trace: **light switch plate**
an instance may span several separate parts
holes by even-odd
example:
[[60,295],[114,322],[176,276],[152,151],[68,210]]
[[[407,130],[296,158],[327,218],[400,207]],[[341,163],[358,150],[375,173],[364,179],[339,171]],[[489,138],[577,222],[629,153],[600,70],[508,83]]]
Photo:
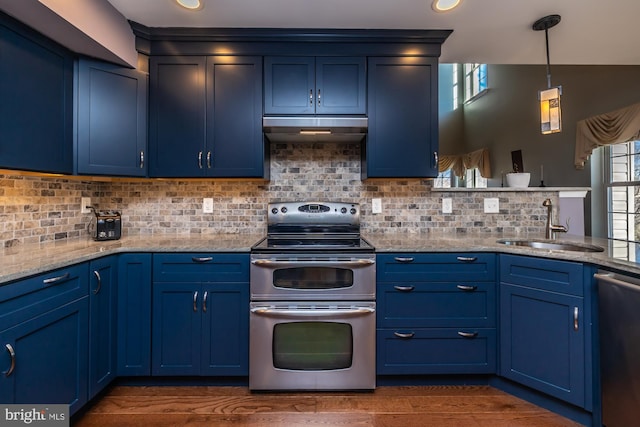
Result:
[[213,198],[204,198],[203,201],[203,213],[213,213]]
[[452,212],[452,199],[450,198],[443,198],[442,201],[442,213],[445,214],[451,214]]
[[484,213],[499,213],[499,199],[497,198],[485,198],[484,201]]
[[382,206],[381,199],[379,198],[375,198],[373,199],[372,200],[372,212],[373,214],[377,214],[382,213]]

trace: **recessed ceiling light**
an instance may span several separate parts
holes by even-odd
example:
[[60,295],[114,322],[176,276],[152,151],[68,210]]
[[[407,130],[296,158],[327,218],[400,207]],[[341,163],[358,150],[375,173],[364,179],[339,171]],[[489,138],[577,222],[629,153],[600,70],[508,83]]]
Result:
[[176,0],[179,5],[183,7],[191,10],[195,10],[201,8],[201,1],[199,0]]
[[432,4],[432,8],[437,12],[446,12],[451,10],[455,8],[460,4],[462,0],[434,0]]

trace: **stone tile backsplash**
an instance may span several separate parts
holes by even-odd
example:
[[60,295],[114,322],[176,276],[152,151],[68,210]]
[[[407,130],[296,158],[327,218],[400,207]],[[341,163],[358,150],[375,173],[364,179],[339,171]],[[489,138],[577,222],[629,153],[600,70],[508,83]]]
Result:
[[[0,243],[4,247],[78,237],[88,237],[93,215],[80,213],[80,198],[89,196],[96,208],[117,210],[122,213],[123,235],[168,234],[264,233],[266,229],[266,210],[268,202],[299,200],[330,200],[360,203],[362,208],[362,228],[364,233],[386,231],[445,233],[536,233],[543,236],[546,214],[540,203],[549,196],[557,206],[558,192],[431,192],[431,180],[411,179],[384,179],[360,180],[360,145],[340,143],[307,143],[293,144],[271,143],[271,181],[247,180],[180,179],[163,180],[119,179],[103,182],[72,177],[67,178],[12,175],[0,175]],[[500,198],[500,214],[485,214],[483,199],[489,197]],[[445,197],[453,198],[453,214],[441,214],[441,200]],[[214,213],[202,213],[202,200],[206,196],[214,199]],[[383,212],[375,215],[371,212],[371,198],[382,198]]]

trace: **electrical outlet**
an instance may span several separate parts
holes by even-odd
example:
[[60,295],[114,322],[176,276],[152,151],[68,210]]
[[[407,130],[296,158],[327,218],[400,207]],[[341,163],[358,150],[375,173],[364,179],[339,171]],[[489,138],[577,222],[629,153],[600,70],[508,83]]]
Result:
[[451,214],[452,212],[452,199],[450,198],[443,198],[442,201],[442,213],[445,214]]
[[82,197],[81,200],[81,213],[85,214],[86,213],[90,213],[92,212],[90,208],[87,207],[90,206],[91,206],[91,198],[89,197]]
[[484,201],[484,213],[499,213],[499,199],[497,198],[485,198]]
[[372,212],[373,214],[377,214],[382,213],[382,206],[381,199],[379,198],[374,198],[376,199],[372,199]]
[[213,198],[204,198],[203,201],[203,213],[213,213]]

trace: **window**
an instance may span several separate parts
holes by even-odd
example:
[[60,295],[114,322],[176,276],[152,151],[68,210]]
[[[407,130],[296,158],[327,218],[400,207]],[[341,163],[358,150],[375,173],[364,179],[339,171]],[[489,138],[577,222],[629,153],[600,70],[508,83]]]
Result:
[[447,170],[438,174],[438,175],[434,180],[433,187],[436,188],[451,188],[452,186],[452,179],[453,175],[451,169]]
[[487,188],[487,179],[482,177],[478,168],[464,170],[465,174],[464,179],[458,178],[457,182],[453,182],[455,177],[450,169],[440,173],[438,175],[434,180],[433,187],[436,188],[449,188],[457,186],[459,187],[474,188]]
[[[608,238],[613,240],[614,251],[621,255],[620,251],[634,251],[635,245],[628,245],[628,242],[640,243],[640,140],[626,143],[607,146],[608,168],[608,182],[606,183],[607,201]],[[635,254],[627,254],[626,255],[635,258]]]
[[487,179],[482,177],[478,168],[474,168],[472,169],[467,169],[465,172],[466,188],[487,188]]
[[474,63],[472,64],[464,64],[464,85],[465,93],[464,102],[468,102],[470,101],[482,93],[487,89],[487,64],[478,64]]
[[463,102],[467,103],[480,96],[488,89],[488,73],[487,64],[482,64],[472,63],[470,64],[453,64],[452,71],[452,91],[453,109],[458,108]]

